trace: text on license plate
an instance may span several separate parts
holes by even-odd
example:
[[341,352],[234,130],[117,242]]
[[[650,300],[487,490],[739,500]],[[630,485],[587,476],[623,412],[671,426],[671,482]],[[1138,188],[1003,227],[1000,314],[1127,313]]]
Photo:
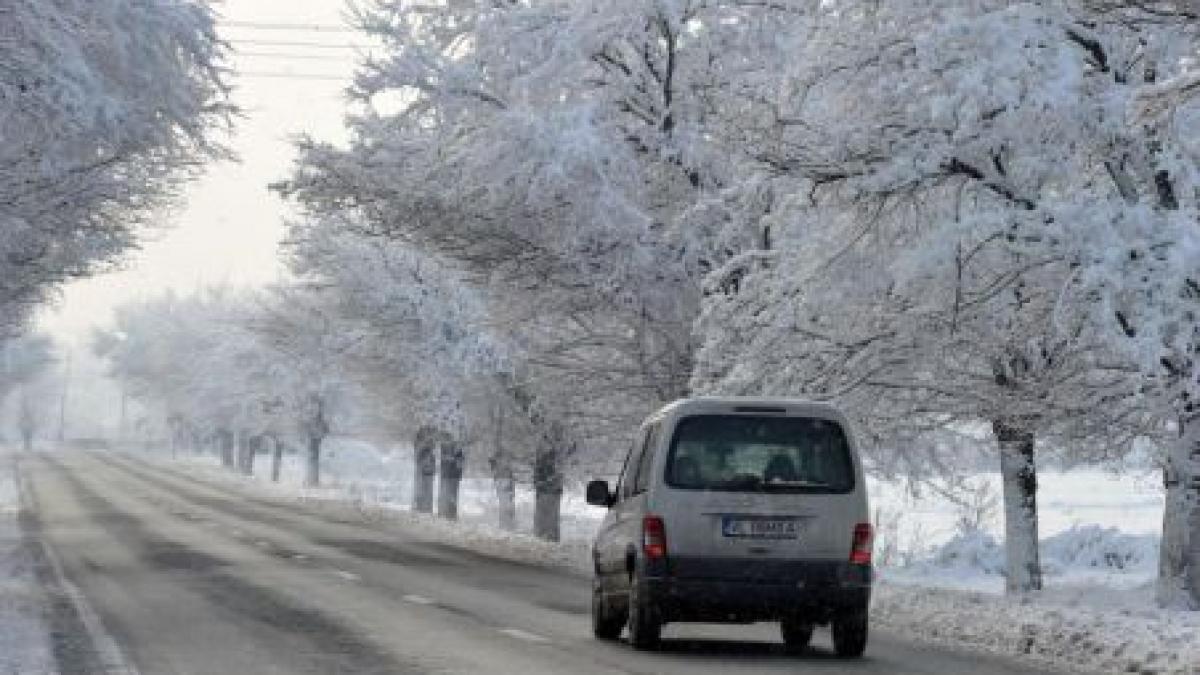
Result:
[[725,516],[722,520],[722,536],[729,537],[775,539],[793,539],[798,537],[798,520],[791,518],[742,518]]

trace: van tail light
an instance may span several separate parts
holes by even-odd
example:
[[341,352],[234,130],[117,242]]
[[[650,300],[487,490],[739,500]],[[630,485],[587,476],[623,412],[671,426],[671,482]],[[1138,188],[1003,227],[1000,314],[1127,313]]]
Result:
[[861,565],[870,565],[872,561],[873,528],[871,524],[867,523],[859,523],[854,527],[852,545],[850,556],[850,563]]
[[667,551],[667,542],[664,522],[660,516],[644,516],[643,521],[643,549],[645,556],[649,559],[661,559],[666,557]]

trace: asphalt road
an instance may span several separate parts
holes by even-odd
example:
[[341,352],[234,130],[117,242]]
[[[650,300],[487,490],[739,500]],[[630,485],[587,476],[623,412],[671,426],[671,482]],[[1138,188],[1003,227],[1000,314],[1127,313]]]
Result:
[[65,673],[121,672],[118,653],[133,672],[238,674],[373,673],[720,673],[906,673],[994,675],[1031,672],[1028,666],[915,644],[875,630],[865,659],[848,662],[833,657],[827,631],[819,630],[807,655],[785,655],[775,626],[668,626],[660,652],[636,652],[623,643],[600,643],[589,635],[589,580],[570,572],[504,561],[413,537],[394,522],[379,522],[345,513],[274,501],[156,465],[107,454],[26,455],[20,466],[35,509],[25,523],[30,536],[45,541],[56,564],[92,608],[117,650],[83,637],[86,621],[66,601],[54,603],[55,651]]

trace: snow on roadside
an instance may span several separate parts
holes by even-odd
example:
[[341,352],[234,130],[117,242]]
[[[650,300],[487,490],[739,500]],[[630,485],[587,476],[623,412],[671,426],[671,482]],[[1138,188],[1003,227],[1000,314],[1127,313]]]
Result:
[[1040,547],[1047,589],[1033,597],[1015,598],[1003,596],[1003,546],[985,531],[962,532],[908,566],[881,570],[883,581],[877,588],[872,610],[874,619],[895,631],[928,641],[1020,656],[1085,673],[1107,672],[1200,674],[1200,614],[1157,609],[1154,598],[1158,537],[1147,534],[1132,534],[1096,525],[1079,525],[1042,539]]
[[[1071,589],[1101,587],[1114,591],[1136,589],[1152,584],[1156,577],[1159,537],[1147,534],[1130,534],[1114,528],[1095,525],[1075,525],[1069,529],[1041,539],[1040,554],[1047,590],[1067,592]],[[900,585],[919,585],[951,590],[962,590],[1002,593],[1004,585],[1004,552],[1002,544],[987,532],[975,530],[959,533],[943,544],[930,548],[924,555],[906,564],[884,568],[883,573],[887,579]]]
[[23,539],[18,520],[20,502],[15,479],[15,456],[10,452],[0,448],[0,673],[19,673],[23,675],[51,674],[57,672],[49,638],[50,632],[46,621],[44,597],[33,570],[33,562]]
[[1082,605],[1051,596],[1034,600],[975,593],[882,583],[876,589],[872,607],[872,621],[895,632],[926,641],[959,648],[972,648],[1002,655],[1024,657],[1049,665],[1084,673],[1200,674],[1200,614],[1151,609],[1144,602],[1141,609],[1102,609],[1092,604]]

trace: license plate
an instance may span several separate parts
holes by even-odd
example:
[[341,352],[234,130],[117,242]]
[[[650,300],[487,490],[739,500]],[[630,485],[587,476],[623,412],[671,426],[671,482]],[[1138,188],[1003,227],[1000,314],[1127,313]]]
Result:
[[726,516],[722,520],[722,532],[724,537],[763,539],[793,539],[798,538],[799,523],[795,518],[743,518]]

